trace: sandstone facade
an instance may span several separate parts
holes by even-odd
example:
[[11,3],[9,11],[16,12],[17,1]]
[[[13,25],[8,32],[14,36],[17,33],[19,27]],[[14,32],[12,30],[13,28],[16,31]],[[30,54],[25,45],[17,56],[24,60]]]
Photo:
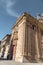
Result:
[[[36,19],[30,15],[26,13],[24,13],[17,21],[13,27],[12,30],[12,38],[14,43],[13,44],[15,45],[16,51],[14,55],[12,55],[16,57],[12,57],[16,60],[14,61],[23,62],[42,62],[43,60],[43,52],[42,54],[43,50],[42,52],[43,45],[43,41],[42,43],[43,39],[43,25],[40,21],[39,23],[39,20]],[[16,40],[14,40],[15,36],[15,34],[14,36],[15,32],[17,32],[17,34],[16,38],[17,36]]]
[[[9,52],[11,56],[12,54],[12,59],[17,62],[43,62],[43,23],[42,21],[41,23],[41,19],[39,23],[39,20],[38,20],[30,15],[31,14],[24,13],[23,15],[19,17],[19,18],[14,25],[12,29],[12,32],[10,40],[10,47]],[[5,56],[5,55],[8,53],[5,52],[4,58]],[[43,21],[43,18],[42,20]],[[8,48],[7,49],[8,51]],[[9,55],[9,57],[10,57],[10,56]]]
[[0,55],[0,59],[7,59],[8,51],[10,47],[10,39],[11,35],[7,34],[2,40],[1,43],[0,48],[1,46]]

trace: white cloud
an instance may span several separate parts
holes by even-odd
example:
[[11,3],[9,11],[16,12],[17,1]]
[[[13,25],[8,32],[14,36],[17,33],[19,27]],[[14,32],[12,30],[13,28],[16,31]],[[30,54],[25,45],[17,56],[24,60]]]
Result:
[[19,15],[16,11],[12,9],[13,5],[14,7],[16,3],[16,0],[1,0],[1,3],[3,3],[3,5],[7,13],[11,16],[19,17]]
[[14,3],[10,1],[9,0],[6,4],[6,7],[10,7],[14,5]]
[[19,17],[19,14],[18,13],[13,11],[11,8],[7,8],[6,10],[8,13],[8,14],[12,16]]

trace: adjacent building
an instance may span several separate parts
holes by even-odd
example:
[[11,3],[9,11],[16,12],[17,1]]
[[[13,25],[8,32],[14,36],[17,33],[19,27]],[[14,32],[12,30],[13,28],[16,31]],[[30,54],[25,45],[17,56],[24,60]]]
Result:
[[1,40],[0,42],[0,53],[1,51]]
[[10,40],[11,34],[7,34],[1,41],[1,46],[0,44],[1,49],[0,54],[0,59],[7,59],[8,51],[10,47]]

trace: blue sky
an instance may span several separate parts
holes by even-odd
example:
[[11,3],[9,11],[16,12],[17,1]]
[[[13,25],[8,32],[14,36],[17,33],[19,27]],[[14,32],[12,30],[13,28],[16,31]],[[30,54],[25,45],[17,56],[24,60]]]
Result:
[[11,29],[17,18],[24,12],[28,12],[33,16],[35,16],[40,13],[43,13],[43,0],[0,0],[0,41],[6,34],[10,34],[11,33]]

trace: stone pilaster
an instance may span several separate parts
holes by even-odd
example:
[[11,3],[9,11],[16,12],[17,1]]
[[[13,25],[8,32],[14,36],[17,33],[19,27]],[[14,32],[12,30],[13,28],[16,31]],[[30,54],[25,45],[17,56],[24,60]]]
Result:
[[42,39],[41,36],[41,29],[39,27],[38,39],[39,44],[39,48],[40,58],[40,62],[42,59],[42,50],[41,39]]
[[36,54],[35,59],[36,57],[36,62],[39,62],[40,53],[39,52],[39,47],[38,36],[38,30],[36,29],[35,39],[36,41],[36,45],[35,43],[36,47]]
[[[27,26],[27,37],[26,35],[27,39],[27,49],[26,52],[27,50],[27,55],[29,62],[31,59],[31,32],[30,23],[28,23]],[[26,49],[26,48],[25,47],[25,49]]]
[[4,58],[7,59],[8,52],[9,48],[9,46],[6,46],[5,53],[4,54]]
[[23,62],[24,50],[25,38],[25,31],[26,27],[25,29],[26,23],[26,17],[23,17],[23,20],[20,21],[22,21],[18,26],[18,38],[16,51],[15,61],[22,62]]
[[2,56],[3,48],[2,46],[1,50],[0,57]]
[[[31,24],[31,28],[30,29],[31,29],[31,33],[30,33],[30,40],[31,40],[31,62],[35,62],[36,47],[35,47],[35,26],[34,26]],[[34,27],[34,28],[33,28]]]

